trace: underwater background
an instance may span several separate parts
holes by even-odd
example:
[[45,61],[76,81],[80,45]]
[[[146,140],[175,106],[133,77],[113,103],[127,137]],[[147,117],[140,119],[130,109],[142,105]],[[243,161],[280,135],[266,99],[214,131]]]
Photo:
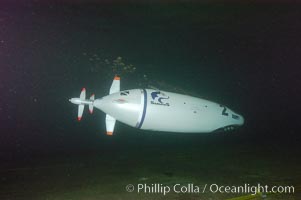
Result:
[[[241,185],[246,184],[291,185],[295,186],[295,194],[282,194],[268,195],[266,199],[300,199],[301,177],[300,95],[301,91],[300,55],[301,51],[301,4],[279,2],[227,3],[220,1],[210,3],[184,2],[148,2],[70,1],[15,1],[0,1],[0,199],[227,199],[242,195],[236,194],[205,193],[201,194],[146,194],[128,193],[125,189],[127,184],[147,183],[180,184],[192,183],[199,185],[214,183],[228,185]],[[139,130],[117,122],[113,137],[105,136],[105,114],[97,109],[91,116],[86,108],[81,122],[77,122],[77,108],[67,100],[72,97],[78,97],[82,87],[87,88],[87,96],[93,93],[99,98],[107,95],[115,73],[121,75],[121,89],[154,88],[203,98],[225,105],[244,116],[245,125],[235,131],[206,134],[188,134],[155,132]]]

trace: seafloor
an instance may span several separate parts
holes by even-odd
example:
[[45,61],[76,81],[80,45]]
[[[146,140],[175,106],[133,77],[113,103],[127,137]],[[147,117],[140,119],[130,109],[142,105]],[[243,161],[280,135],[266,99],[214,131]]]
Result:
[[[295,194],[267,194],[266,199],[299,199],[301,182],[300,164],[300,154],[296,150],[296,145],[284,150],[269,142],[260,142],[238,141],[224,134],[203,136],[195,135],[184,138],[180,135],[169,134],[164,136],[142,133],[136,136],[131,138],[136,141],[123,143],[124,137],[114,137],[102,142],[103,147],[85,152],[76,152],[60,155],[45,155],[28,160],[24,157],[24,162],[9,166],[2,166],[0,170],[1,180],[0,199],[65,199],[83,199],[88,200],[111,199],[229,199],[233,197],[246,196],[246,194],[227,194],[206,192],[199,194],[182,194],[170,193],[165,196],[161,194],[147,194],[134,192],[130,193],[125,190],[127,184],[145,183],[150,184],[158,183],[168,185],[192,183],[201,187],[205,184],[234,185],[240,185],[244,184],[278,186],[294,185],[295,189]],[[248,199],[262,199],[262,196],[253,196],[247,195]],[[120,128],[117,134],[122,134]]]

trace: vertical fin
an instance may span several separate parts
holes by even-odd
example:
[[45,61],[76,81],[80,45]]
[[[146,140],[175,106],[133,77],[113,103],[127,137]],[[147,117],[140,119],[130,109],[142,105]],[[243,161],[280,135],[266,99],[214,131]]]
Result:
[[115,125],[116,121],[116,119],[111,116],[107,114],[106,117],[106,129],[107,133],[105,134],[109,135],[113,135]]
[[112,94],[120,91],[120,77],[116,75],[117,76],[115,76],[110,89],[109,94]]
[[80,121],[81,120],[84,108],[84,105],[79,105],[78,108],[78,121]]
[[80,94],[80,98],[81,100],[85,100],[86,96],[86,89],[84,88],[82,88],[82,90]]
[[89,104],[89,111],[91,115],[93,112],[93,101],[95,100],[95,96],[93,93],[90,98],[90,99],[92,102],[92,104]]

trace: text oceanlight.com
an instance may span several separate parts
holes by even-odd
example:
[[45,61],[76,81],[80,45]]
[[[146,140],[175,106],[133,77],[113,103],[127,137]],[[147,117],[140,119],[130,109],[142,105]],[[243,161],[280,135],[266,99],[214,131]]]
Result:
[[262,185],[259,183],[256,185],[251,185],[246,183],[242,185],[221,185],[213,183],[214,184],[204,184],[203,186],[192,184],[194,183],[182,184],[166,185],[158,183],[148,184],[137,184],[136,185],[130,184],[126,185],[126,192],[133,192],[151,194],[161,194],[165,195],[169,193],[186,193],[195,194],[208,192],[212,193],[245,194],[250,194],[255,195],[258,193],[282,193],[293,194],[295,189],[294,186],[283,186],[279,185],[275,186]]

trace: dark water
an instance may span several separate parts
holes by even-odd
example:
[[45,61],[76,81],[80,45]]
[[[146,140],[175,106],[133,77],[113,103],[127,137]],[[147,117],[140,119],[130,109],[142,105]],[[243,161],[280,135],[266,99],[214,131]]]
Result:
[[[293,185],[300,188],[300,106],[301,78],[300,74],[301,32],[301,5],[276,3],[255,4],[223,3],[208,4],[188,3],[81,3],[68,3],[28,1],[24,3],[0,2],[0,92],[0,148],[1,168],[0,199],[201,199],[225,199],[238,195],[228,194],[176,195],[139,195],[125,192],[126,184],[144,182],[169,184],[187,182],[201,185],[205,183],[232,184],[257,183]],[[245,124],[241,129],[226,133],[204,134],[179,134],[142,131],[117,123],[114,137],[106,137],[105,132],[104,114],[97,110],[92,117],[85,113],[81,123],[76,122],[77,108],[68,102],[68,98],[78,96],[81,88],[86,87],[89,94],[94,92],[98,98],[107,94],[115,72],[121,74],[121,89],[150,87],[202,97],[228,106],[244,116]],[[133,65],[130,71],[118,66],[114,72],[113,63],[119,56],[126,65]],[[294,195],[274,196],[269,199],[299,199],[297,188]]]

